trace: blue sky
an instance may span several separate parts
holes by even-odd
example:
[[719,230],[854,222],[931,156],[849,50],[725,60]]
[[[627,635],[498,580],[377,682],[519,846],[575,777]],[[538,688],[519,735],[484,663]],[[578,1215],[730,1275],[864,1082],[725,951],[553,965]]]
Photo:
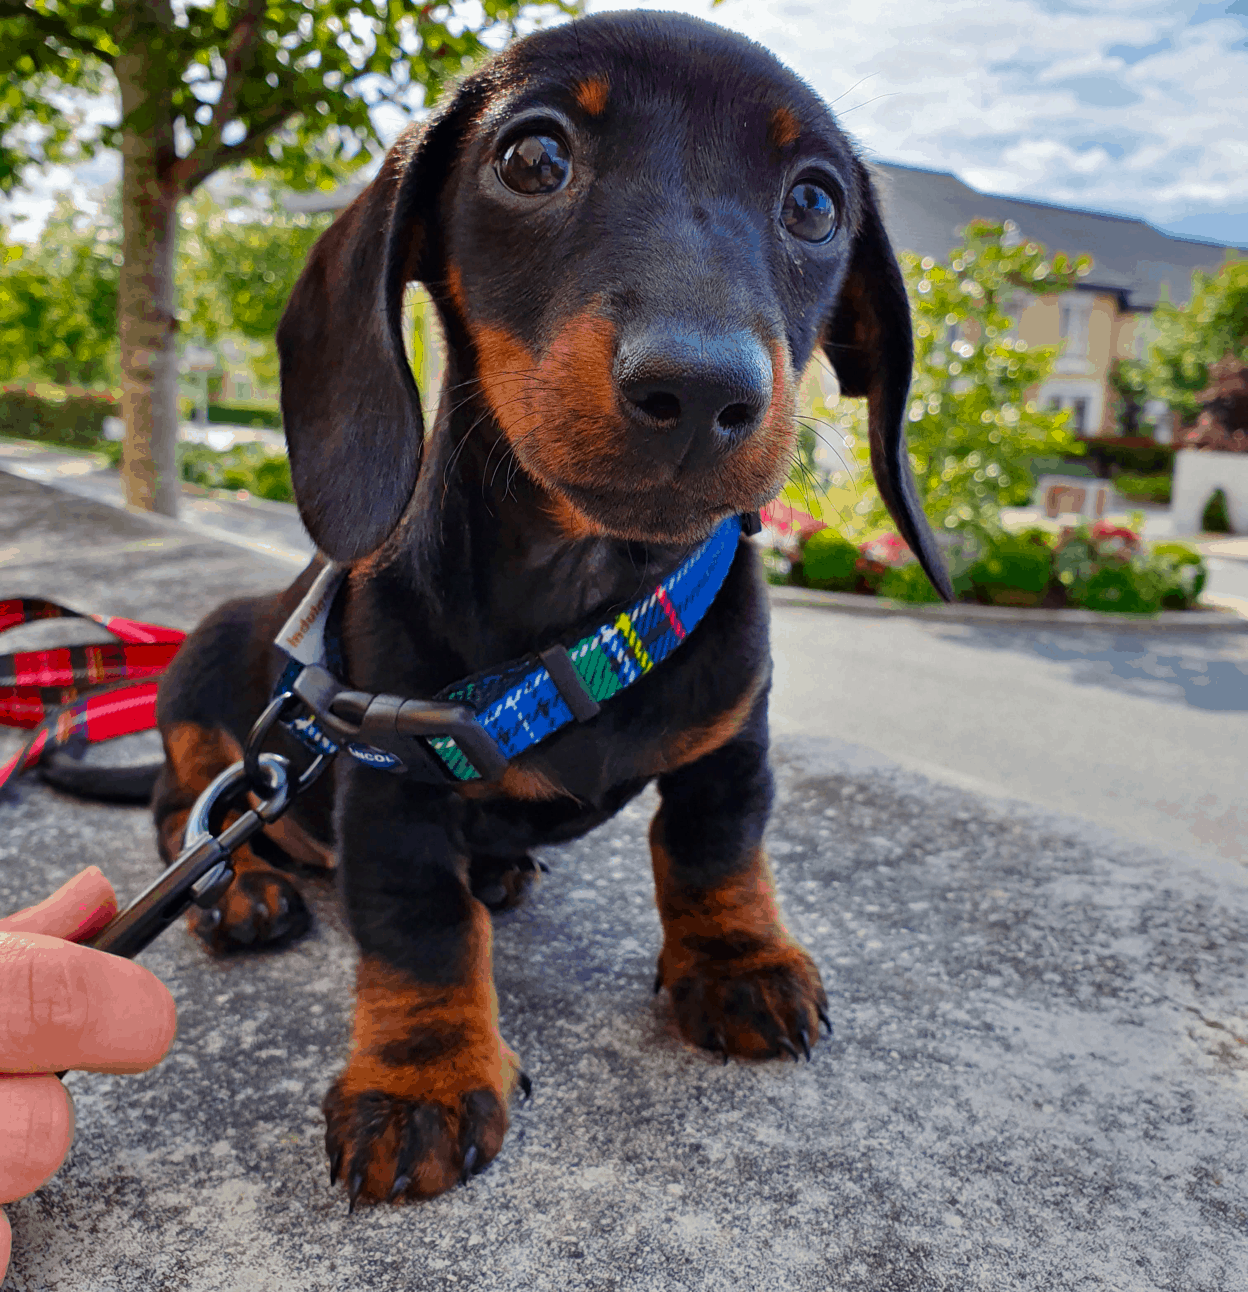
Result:
[[[709,0],[688,4],[643,1],[625,7],[683,10],[739,30],[768,47],[822,93],[869,157],[953,172],[979,190],[1136,216],[1179,234],[1248,246],[1248,0],[1220,0],[1216,3],[1156,3],[1150,0],[886,0],[837,4],[824,0],[728,0],[713,9]],[[103,157],[73,176],[64,171],[32,177],[25,192],[8,207],[7,220],[33,216],[24,236],[34,233],[57,188],[105,183],[117,175],[116,157]],[[623,7],[591,0],[591,12]]]

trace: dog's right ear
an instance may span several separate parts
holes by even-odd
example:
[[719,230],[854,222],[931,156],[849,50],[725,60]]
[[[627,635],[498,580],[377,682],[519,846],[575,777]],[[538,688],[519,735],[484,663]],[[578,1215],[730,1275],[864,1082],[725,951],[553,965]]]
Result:
[[437,242],[435,216],[439,192],[453,162],[469,91],[463,88],[439,105],[427,122],[404,133],[389,152],[378,175],[318,240],[288,302],[276,332],[281,376],[281,404],[295,494],[301,518],[319,549],[336,562],[350,562],[376,550],[396,526],[415,488],[422,454],[423,426],[419,394],[405,353],[401,325],[406,282],[425,276]]

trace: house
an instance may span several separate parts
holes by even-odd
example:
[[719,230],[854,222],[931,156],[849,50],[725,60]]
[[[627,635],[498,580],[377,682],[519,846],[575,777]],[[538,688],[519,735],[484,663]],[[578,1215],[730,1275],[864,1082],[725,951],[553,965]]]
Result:
[[[1008,197],[982,194],[949,173],[878,161],[872,165],[892,246],[943,261],[959,242],[957,231],[975,218],[1015,222],[1021,236],[1070,255],[1089,254],[1094,262],[1090,273],[1073,291],[1032,300],[1017,316],[1019,337],[1032,345],[1065,345],[1053,373],[1036,394],[1043,405],[1071,408],[1072,430],[1087,437],[1117,433],[1107,379],[1113,358],[1143,358],[1151,335],[1150,314],[1162,298],[1180,305],[1190,299],[1192,270],[1216,271],[1227,256],[1248,256],[1248,249],[1171,237],[1141,220]],[[1157,439],[1168,443],[1173,432],[1163,406],[1149,409],[1157,424]]]

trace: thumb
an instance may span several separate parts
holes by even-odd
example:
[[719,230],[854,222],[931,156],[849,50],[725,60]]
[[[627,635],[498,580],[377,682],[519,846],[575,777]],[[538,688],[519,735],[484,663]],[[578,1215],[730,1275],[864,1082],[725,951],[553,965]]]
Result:
[[42,902],[0,919],[0,931],[42,934],[75,942],[86,941],[104,928],[117,913],[117,899],[110,884],[98,867],[91,866],[73,877]]

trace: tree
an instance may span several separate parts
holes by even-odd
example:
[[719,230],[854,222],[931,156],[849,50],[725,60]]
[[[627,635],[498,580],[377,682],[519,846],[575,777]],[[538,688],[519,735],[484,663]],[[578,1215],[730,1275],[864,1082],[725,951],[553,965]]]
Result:
[[61,196],[37,245],[9,242],[0,230],[0,380],[19,378],[45,379],[63,385],[91,386],[116,380],[117,302],[121,259],[119,222],[110,209],[90,218],[75,209],[68,197]]
[[[1078,452],[1074,438],[1067,429],[1068,412],[1043,411],[1026,395],[1048,376],[1057,353],[1055,347],[1031,347],[1017,338],[1011,314],[1033,297],[1071,289],[1092,268],[1090,258],[1047,253],[1038,243],[1018,240],[1015,225],[973,221],[963,230],[964,243],[953,250],[944,264],[903,251],[899,258],[911,299],[914,319],[915,355],[907,428],[910,456],[927,513],[937,526],[951,529],[966,523],[991,524],[1020,483],[1029,479],[1029,459]],[[833,424],[864,464],[868,458],[864,411],[858,404],[842,413]],[[883,522],[887,512],[873,489],[858,502],[856,510],[873,524]]]
[[[177,416],[174,271],[179,202],[217,170],[245,162],[263,168],[293,188],[332,187],[376,154],[381,142],[371,110],[384,103],[409,114],[421,96],[432,102],[445,82],[514,31],[520,17],[575,11],[575,0],[555,0],[531,10],[524,0],[481,0],[468,21],[446,0],[409,8],[376,0],[0,0],[0,66],[7,78],[0,100],[0,189],[11,190],[25,164],[76,159],[104,146],[120,148],[122,227],[118,304],[123,414],[127,429],[121,469],[127,502],[134,507],[176,514],[177,486],[174,456]],[[88,136],[71,116],[76,92],[114,92],[119,100],[119,121]]]
[[270,385],[277,380],[277,358],[274,337],[277,322],[314,241],[332,220],[329,214],[291,214],[278,208],[263,189],[226,197],[224,202],[204,188],[182,207],[177,275],[179,325],[185,338],[215,346],[227,336],[252,342],[253,367]]
[[1215,275],[1194,271],[1190,302],[1180,308],[1165,300],[1154,310],[1153,319],[1157,334],[1149,353],[1149,382],[1152,393],[1165,400],[1184,422],[1193,422],[1200,410],[1199,394],[1210,384],[1209,368],[1228,354],[1237,359],[1248,359],[1248,260],[1228,260]]

